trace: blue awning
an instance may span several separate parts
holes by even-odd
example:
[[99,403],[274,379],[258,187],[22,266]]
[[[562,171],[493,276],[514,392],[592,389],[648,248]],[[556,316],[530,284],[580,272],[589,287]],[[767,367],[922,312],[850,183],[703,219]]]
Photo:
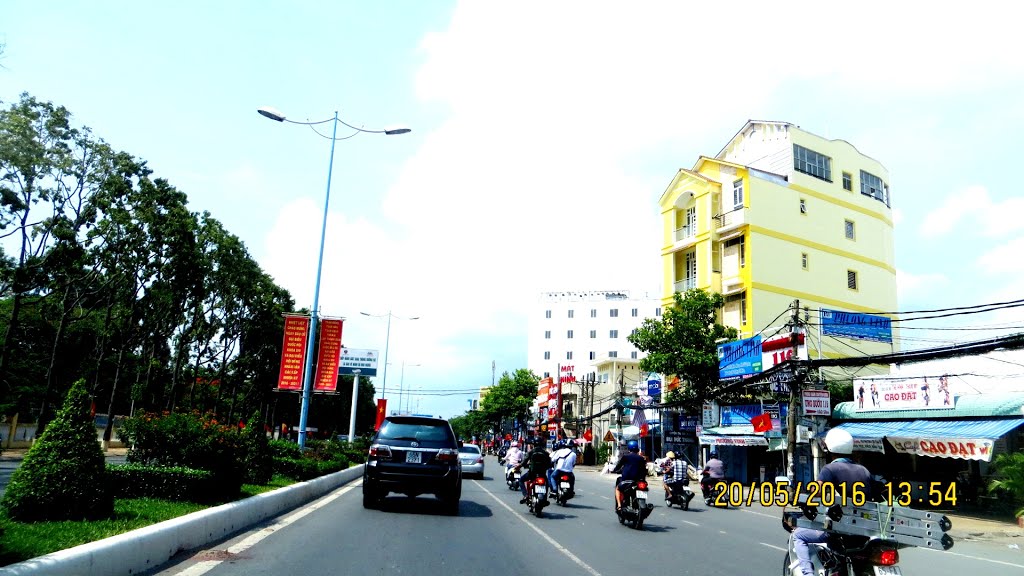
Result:
[[976,420],[955,420],[949,421],[927,420],[873,422],[847,422],[836,427],[848,431],[853,437],[867,439],[880,439],[887,436],[927,436],[935,438],[981,438],[994,440],[1013,430],[1024,423],[1024,418],[1014,418],[1010,419]]

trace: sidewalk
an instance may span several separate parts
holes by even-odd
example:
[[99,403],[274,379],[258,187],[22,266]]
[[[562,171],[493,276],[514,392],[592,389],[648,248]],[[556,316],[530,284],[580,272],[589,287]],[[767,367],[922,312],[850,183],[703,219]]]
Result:
[[[947,533],[956,541],[965,540],[1000,540],[1020,538],[1024,537],[1024,529],[1016,524],[1012,518],[1003,518],[987,516],[980,512],[939,511],[950,519],[953,528]],[[601,475],[602,466],[591,466],[577,465],[576,470],[585,473],[592,473],[600,477],[606,477],[612,483],[617,476],[612,474]],[[662,481],[660,476],[648,477],[649,484],[661,488]],[[1024,547],[1024,539],[1017,542]]]

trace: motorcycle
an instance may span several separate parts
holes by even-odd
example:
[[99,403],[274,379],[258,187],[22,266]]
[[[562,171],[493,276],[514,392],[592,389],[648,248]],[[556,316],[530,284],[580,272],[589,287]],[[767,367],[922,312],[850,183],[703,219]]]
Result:
[[530,513],[534,514],[538,518],[542,517],[543,509],[549,504],[548,499],[548,493],[547,480],[542,476],[527,481],[527,495],[528,493],[527,505]]
[[520,481],[521,473],[515,466],[507,466],[505,476],[506,482],[510,490],[520,490]]
[[554,474],[556,482],[553,487],[555,500],[559,506],[566,506],[568,501],[574,497],[574,489],[573,491],[574,480],[569,472],[557,471]]
[[[815,574],[822,574],[826,576],[900,576],[898,542],[876,536],[860,536],[828,532],[828,539],[826,543],[817,544],[813,543],[808,544],[810,560]],[[803,574],[797,557],[793,532],[796,517],[803,516],[803,512],[784,512],[783,525],[790,533],[782,569],[782,576],[799,576]]]
[[627,524],[634,529],[642,530],[644,520],[648,517],[654,508],[653,504],[648,504],[648,483],[644,480],[637,481],[629,480],[622,480],[619,485],[619,490],[623,495],[621,508],[616,511],[620,524]]
[[690,489],[686,482],[674,482],[668,484],[669,488],[669,494],[666,498],[666,506],[670,508],[673,504],[684,510],[688,510],[689,502],[695,497],[695,493]]
[[726,494],[728,483],[723,479],[716,479],[710,478],[707,474],[703,474],[701,482],[701,486],[705,504],[710,507],[721,507],[728,508],[728,498]]

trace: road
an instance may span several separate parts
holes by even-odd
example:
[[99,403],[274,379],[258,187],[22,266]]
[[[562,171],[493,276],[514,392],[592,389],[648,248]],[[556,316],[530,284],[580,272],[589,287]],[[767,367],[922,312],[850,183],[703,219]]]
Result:
[[[488,456],[488,475],[482,480],[465,480],[458,517],[445,516],[438,501],[429,495],[412,499],[399,495],[388,496],[381,510],[363,510],[358,480],[313,503],[204,550],[176,558],[176,563],[150,576],[194,576],[364,574],[474,576],[479,574],[638,575],[659,574],[722,575],[780,574],[787,535],[781,527],[778,510],[758,508],[708,509],[696,498],[690,511],[666,508],[659,497],[651,501],[657,506],[641,532],[619,525],[612,511],[613,477],[581,470],[577,482],[578,496],[564,508],[551,504],[540,519],[527,514],[526,506],[518,504],[519,493],[510,491],[502,480],[496,460]],[[963,542],[947,553],[914,548],[900,551],[903,574],[993,576],[1024,572],[1024,551],[1010,548],[1006,542]],[[659,486],[653,486],[652,495],[658,495]]]

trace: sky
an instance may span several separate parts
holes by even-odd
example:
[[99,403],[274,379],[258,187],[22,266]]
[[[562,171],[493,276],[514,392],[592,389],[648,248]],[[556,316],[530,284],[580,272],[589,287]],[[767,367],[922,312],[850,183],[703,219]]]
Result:
[[[661,290],[659,198],[679,168],[692,168],[700,154],[714,156],[749,119],[788,121],[823,137],[845,139],[890,171],[900,311],[1019,300],[1024,289],[1024,199],[1015,171],[1024,123],[1024,59],[1020,58],[1018,21],[998,2],[861,2],[851,4],[812,2],[689,2],[269,1],[6,1],[0,2],[0,101],[6,107],[24,92],[69,108],[75,120],[115,147],[147,161],[153,172],[187,194],[192,210],[209,212],[242,240],[258,263],[293,295],[299,307],[312,306],[331,143],[304,126],[272,122],[255,111],[269,105],[300,122],[339,118],[370,131],[403,124],[413,131],[404,135],[363,134],[337,142],[333,162],[320,302],[322,315],[346,318],[343,341],[349,348],[388,350],[387,396],[404,386],[414,412],[451,416],[464,413],[473,394],[438,395],[438,390],[470,390],[492,383],[492,362],[498,376],[526,366],[526,319],[541,290]],[[1015,308],[992,314],[947,318],[921,327],[973,327],[981,330],[914,330],[904,349],[1002,335],[991,326],[1024,326],[1024,314]],[[1024,357],[1001,351],[996,359],[961,359],[947,369],[1006,374],[1024,373]]]

